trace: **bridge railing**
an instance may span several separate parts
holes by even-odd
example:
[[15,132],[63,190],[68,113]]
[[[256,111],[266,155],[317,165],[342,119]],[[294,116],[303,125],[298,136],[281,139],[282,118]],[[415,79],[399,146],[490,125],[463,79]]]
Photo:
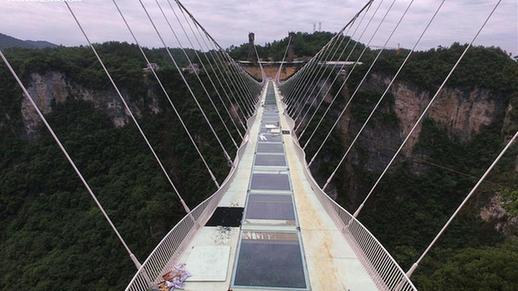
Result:
[[306,162],[306,156],[304,151],[300,146],[297,138],[294,132],[294,121],[285,113],[288,121],[298,158],[304,162],[304,173],[317,197],[328,213],[342,232],[353,249],[358,258],[377,286],[380,290],[403,291],[417,290],[409,278],[390,254],[366,227],[341,206],[325,193],[314,179]]
[[[234,165],[229,174],[218,190],[195,208],[174,226],[165,236],[151,253],[134,276],[126,288],[126,291],[143,291],[150,290],[151,285],[158,281],[168,266],[171,266],[182,253],[198,230],[206,223],[217,207],[224,193],[229,189],[231,182],[235,176],[239,164],[249,141],[249,130],[248,130],[236,154]],[[247,120],[248,129],[250,129],[256,117],[256,114]]]

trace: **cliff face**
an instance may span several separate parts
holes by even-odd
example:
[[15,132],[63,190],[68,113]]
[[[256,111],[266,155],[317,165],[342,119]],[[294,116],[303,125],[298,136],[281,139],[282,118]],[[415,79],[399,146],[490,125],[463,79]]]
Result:
[[[91,102],[95,108],[104,112],[109,116],[116,127],[121,127],[127,124],[129,120],[129,116],[124,107],[119,97],[114,90],[99,91],[86,88],[67,79],[65,75],[59,72],[54,71],[41,74],[34,73],[30,75],[30,80],[27,86],[29,92],[42,112],[45,114],[51,113],[55,104],[63,103],[68,100],[81,100]],[[41,120],[27,98],[22,98],[21,111],[25,132],[30,136],[34,135],[41,123]],[[152,100],[150,105],[148,106],[150,111],[156,113],[160,111],[157,100],[150,89],[147,97]],[[131,103],[130,105],[133,112],[136,116],[141,116],[140,110]],[[123,96],[128,100],[132,100],[126,92],[122,92]]]
[[[465,90],[461,88],[455,88],[445,87],[435,101],[429,111],[427,116],[443,127],[448,133],[451,138],[456,138],[462,141],[469,141],[474,136],[479,133],[481,129],[494,123],[505,114],[507,104],[503,96],[497,96],[488,90],[476,88],[471,90]],[[394,102],[394,111],[399,121],[400,127],[400,131],[403,136],[407,135],[413,125],[421,113],[427,105],[435,92],[424,90],[406,82],[396,81],[392,86],[390,92],[395,97]],[[390,77],[373,74],[370,79],[366,87],[375,88],[379,90],[386,87],[390,81]],[[408,147],[411,149],[417,140],[421,130],[421,123],[416,129],[414,134],[415,138],[411,140]]]
[[[300,66],[296,65],[284,65],[280,73],[280,79],[283,80],[287,79],[297,72]],[[277,74],[279,69],[279,65],[273,64],[263,64],[264,72],[268,78],[274,79]],[[260,67],[257,65],[249,64],[247,65],[243,65],[244,69],[251,75],[260,81],[262,77]]]
[[480,211],[480,218],[486,222],[494,224],[495,229],[507,235],[518,235],[518,216],[514,216],[507,211],[504,206],[502,195],[498,193],[490,199],[490,200]]
[[[350,153],[342,169],[329,189],[338,196],[346,194],[346,204],[357,206],[372,183],[366,183],[365,178],[357,173],[357,169],[377,177],[387,164],[435,93],[418,87],[408,82],[396,81],[387,96],[388,101],[383,103],[360,137]],[[515,123],[516,110],[509,101],[509,96],[503,96],[488,90],[478,88],[468,89],[453,87],[445,87],[428,112],[426,118],[432,120],[434,124],[446,132],[448,137],[456,143],[467,144],[479,135],[484,128],[495,125],[503,131]],[[358,94],[341,120],[335,134],[340,142],[340,147],[345,151],[367,117],[358,118],[353,111],[358,110],[357,104],[363,96]],[[493,198],[480,212],[481,218],[496,225],[497,230],[509,233],[509,228],[516,227],[515,218],[499,213]],[[421,121],[397,160],[398,163],[410,159],[427,160],[434,148],[416,151],[416,145],[422,137],[423,124]],[[364,85],[361,92],[373,92],[373,98],[377,100],[391,80],[388,76],[373,73]],[[335,104],[330,113],[331,119],[336,118],[352,90],[346,88],[341,92],[342,100],[339,106]],[[425,175],[430,166],[422,163],[410,163],[413,173],[417,175]],[[334,159],[325,152],[318,163],[321,164]],[[327,178],[328,173],[314,173],[322,179]],[[373,104],[364,107],[367,113],[372,109]],[[329,105],[330,97],[326,95],[325,102]],[[389,121],[381,116],[390,116]],[[518,156],[516,166],[518,173]]]

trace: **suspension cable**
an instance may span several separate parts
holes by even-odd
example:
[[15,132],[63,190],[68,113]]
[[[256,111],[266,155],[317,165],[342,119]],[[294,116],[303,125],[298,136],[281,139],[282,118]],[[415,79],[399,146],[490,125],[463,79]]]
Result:
[[[378,53],[360,82],[351,96],[348,100],[344,108],[341,112],[337,119],[329,131],[326,137],[315,154],[313,156],[309,164],[310,166],[314,160],[328,140],[332,132],[336,127],[350,105],[371,71],[392,37],[397,30],[405,16],[406,16],[410,8],[415,0],[411,0],[408,5],[401,17],[399,19],[396,25],[390,34],[383,46]],[[338,90],[338,94],[344,88],[342,87]]]
[[283,65],[286,58],[291,44],[292,38],[290,35],[288,38],[288,43],[282,59],[277,73],[275,79],[277,83],[280,79],[280,76]]
[[[216,53],[217,58],[220,62],[224,68],[224,59],[229,58],[232,62],[233,60],[217,42],[208,32],[197,20],[183,4],[179,0],[175,0],[178,5],[191,19],[197,28],[201,29],[205,35],[213,44],[217,50],[216,50],[219,54]],[[243,104],[249,108],[246,110],[251,110],[250,105],[246,103],[247,97],[245,96],[249,94],[249,98],[253,97],[250,91],[247,92],[248,87],[244,86],[244,81],[240,78],[236,76],[241,75],[236,71],[232,70],[233,66],[229,65],[226,67],[231,69],[229,70],[225,70],[230,77],[233,81],[231,83],[240,94],[237,95],[242,99]],[[250,117],[252,113],[248,112],[247,113]]]
[[262,83],[266,82],[266,77],[263,66],[262,66],[260,57],[259,56],[257,49],[257,47],[254,43],[254,49],[256,56],[258,64],[260,68],[261,72]]
[[[308,109],[297,124],[297,117],[295,120],[295,134],[300,127],[304,122],[307,115],[311,110],[311,109],[323,90],[324,86],[320,86],[320,87]],[[353,37],[356,33],[358,28],[360,27],[364,20],[367,14],[371,7],[370,4],[363,14],[357,27],[354,31],[353,34],[348,37],[349,38],[344,48],[337,59],[339,61],[341,60],[349,45]],[[335,82],[338,78],[340,73],[345,67],[350,56],[354,50],[354,47],[351,52],[343,63],[337,71],[336,75],[334,79],[331,83],[330,87],[332,87]],[[317,113],[323,102],[328,93],[328,90],[322,97],[315,111],[310,118],[309,121],[311,121],[316,113]],[[360,14],[356,14],[352,21],[351,25],[348,29],[346,35],[349,35],[349,33]],[[324,84],[328,83],[329,78],[333,75],[333,71],[330,71],[329,75],[324,82]],[[302,130],[301,138],[304,133]],[[314,87],[313,89],[313,90],[317,87]]]
[[[374,12],[369,19],[368,23],[363,29],[358,39],[354,44],[346,59],[345,64],[349,61],[356,48],[362,39],[378,12],[384,1],[385,0],[381,0],[379,4],[376,8]],[[316,126],[312,132],[308,140],[304,144],[303,149],[305,149],[308,143],[312,138],[324,119],[339,95],[335,94],[329,105],[327,107],[323,115],[319,120]],[[367,44],[356,59],[353,66],[342,83],[342,87],[345,83],[346,84],[352,74],[355,70],[361,58],[365,52],[368,46]],[[311,118],[306,125],[299,137],[300,140],[308,128],[312,120],[315,116],[319,109],[318,106]],[[361,25],[360,23],[356,29],[351,36],[351,40],[352,39]],[[323,96],[327,96],[331,91],[332,87],[331,85]],[[372,36],[368,43],[373,39],[377,31],[372,35]],[[384,21],[380,21],[378,29],[383,22]],[[339,76],[337,75],[334,81],[337,81]],[[323,103],[323,99],[320,104],[321,106]],[[367,15],[365,13],[363,17]],[[363,18],[361,21],[363,23]],[[334,85],[334,82],[331,84]]]
[[518,137],[518,130],[504,148],[478,181],[465,198],[448,220],[425,250],[418,259],[411,267],[406,274],[409,278],[411,276],[422,260],[428,253],[445,231],[460,211],[473,195],[495,166]]
[[137,257],[133,253],[104,209],[101,203],[100,203],[92,189],[82,174],[58,137],[40,110],[16,72],[15,72],[0,48],[0,56],[24,93],[33,107],[58,146],[70,164],[92,198],[106,220],[129,255],[132,261],[138,270],[142,267]]
[[215,137],[224,154],[224,156],[232,167],[235,166],[226,149],[216,132],[207,116],[206,115],[191,87],[180,68],[168,47],[166,43],[153,20],[142,0],[138,0],[146,15],[153,27],[169,56],[183,81],[186,85],[191,96],[195,102],[198,108],[202,114],[212,133]]
[[286,95],[287,99],[287,105],[291,106],[296,96],[300,91],[306,80],[310,77],[309,72],[315,68],[313,67],[319,63],[317,61],[321,56],[334,41],[343,31],[343,29],[338,32],[334,34],[326,44],[304,65],[302,69],[297,72],[293,78],[291,78],[289,82],[293,84],[289,91]]
[[[195,47],[184,26],[174,8],[170,0],[167,0],[167,2],[180,27],[181,28],[189,43],[194,50],[196,56],[202,67],[206,73],[209,80],[225,110],[235,129],[238,133],[241,139],[243,137],[237,125],[229,111],[227,106],[222,97],[210,73],[206,66]],[[204,50],[189,22],[184,15],[186,21],[190,28],[191,33],[196,41],[201,52]],[[214,68],[205,53],[203,53],[205,60],[211,68],[214,75],[217,79]]]
[[286,103],[290,108],[293,103],[297,101],[297,97],[300,91],[307,81],[311,76],[311,72],[313,71],[315,66],[318,65],[318,60],[321,56],[334,41],[337,34],[335,34],[304,66],[299,72],[298,71],[299,76],[295,75],[294,78],[290,80],[291,84],[286,85],[290,87],[286,95],[287,99]]
[[[196,29],[200,35],[200,37],[207,48],[211,57],[215,64],[217,69],[230,93],[228,96],[233,98],[233,99],[245,121],[250,116],[247,110],[246,103],[243,101],[241,93],[234,81],[234,79],[230,76],[229,72],[225,69],[222,61],[218,52],[213,50],[206,42],[206,36],[203,35],[199,27],[194,23]],[[225,93],[227,91],[219,79],[218,80]],[[181,10],[185,18],[185,13],[183,9]],[[234,88],[234,94],[232,94],[232,88]],[[233,95],[237,95],[237,97]]]
[[[201,86],[207,97],[209,101],[212,106],[225,130],[229,136],[235,148],[238,149],[239,147],[221,115],[211,96],[202,80],[201,79],[197,71],[194,67],[194,65],[191,59],[185,50],[185,49],[176,32],[173,28],[168,18],[158,0],[155,0],[155,2],[174,37],[177,42],[180,49],[186,58],[190,67],[191,67],[194,74]],[[219,140],[219,142],[223,145]]]
[[[193,17],[190,16],[198,33],[204,44],[210,52],[210,55],[216,65],[216,67],[230,93],[229,96],[233,96],[232,97],[235,103],[238,106],[239,110],[243,116],[244,120],[251,116],[250,109],[246,101],[246,93],[241,90],[240,86],[236,81],[236,80],[225,66],[222,58],[216,46],[212,42],[208,36],[204,33],[196,23]],[[185,17],[186,12],[182,8],[177,2],[177,4]],[[212,47],[208,45],[206,39],[213,44]],[[232,89],[235,92],[232,95]],[[222,84],[221,87],[225,88]]]
[[341,32],[341,31],[334,35],[308,63],[306,68],[303,74],[299,78],[299,79],[295,85],[294,83],[294,87],[288,95],[287,104],[289,110],[293,105],[297,103],[299,99],[297,97],[305,87],[308,82],[312,78],[313,74],[312,73],[318,65],[319,61],[321,57],[334,42],[335,40]]
[[116,1],[117,0],[111,0],[115,6],[125,25],[132,37],[135,42],[153,75],[157,82],[180,122],[189,139],[193,145],[197,153],[208,172],[212,180],[215,184],[218,189],[220,188],[220,185],[198,146],[184,121],[176,107],[172,101],[170,96],[154,68],[135,35],[132,29],[122,11]]
[[[249,99],[249,100],[252,104],[252,106],[251,106],[254,110],[255,112],[255,103],[257,103],[256,97],[254,97],[254,93],[251,91],[250,86],[246,86],[246,83],[250,84],[254,83],[259,84],[259,82],[254,79],[246,72],[244,70],[223,48],[221,48],[218,43],[218,46],[231,65],[230,68],[233,68],[235,74],[241,82],[246,91],[248,91]],[[246,77],[247,80],[248,78],[248,83],[244,78]]]
[[205,37],[208,38],[215,48],[215,54],[217,59],[220,63],[222,67],[224,72],[229,76],[230,83],[234,88],[237,93],[238,98],[241,99],[243,106],[246,110],[248,117],[252,115],[254,111],[251,99],[251,94],[248,90],[244,80],[240,78],[239,74],[228,60],[227,56],[225,54],[222,50],[218,48],[216,44],[211,40],[209,35],[205,34]]
[[338,164],[335,169],[329,177],[326,182],[322,189],[325,190],[345,160],[347,156],[361,134],[381,103],[388,92],[399,75],[402,70],[417,47],[420,43],[422,39],[443,6],[446,0],[442,0],[420,35],[412,48],[400,66],[398,70],[392,79],[374,107],[358,132],[351,143]]
[[322,78],[321,72],[324,71],[325,72],[327,68],[327,62],[333,58],[338,50],[345,39],[345,35],[344,37],[341,33],[335,40],[332,46],[323,54],[321,59],[317,61],[317,64],[314,68],[313,72],[310,73],[310,78],[301,90],[299,94],[299,99],[298,103],[294,104],[291,109],[288,113],[292,116],[294,116],[298,113],[300,109],[303,109],[307,99],[312,95],[308,94],[310,89],[316,87]]
[[243,70],[235,61],[208,32],[197,20],[183,4],[179,0],[175,0],[180,7],[182,9],[186,12],[193,21],[205,34],[208,39],[212,42],[223,57],[221,58],[228,60],[228,68],[230,68],[231,76],[237,80],[236,82],[239,86],[240,90],[246,94],[244,95],[249,95],[248,100],[249,102],[257,98],[254,98],[254,95],[248,86],[245,86],[247,82],[243,79],[244,75],[250,81],[256,84],[260,83],[253,79],[246,73],[241,73],[238,71]]
[[[317,80],[312,87],[308,87],[306,93],[302,96],[306,95],[306,96],[298,110],[296,110],[293,119],[296,125],[298,119],[302,113],[307,102],[311,97],[315,91],[317,87],[323,88],[325,86],[317,86],[321,81],[325,75],[326,70],[328,65],[324,65],[318,73],[316,74],[321,76]],[[341,47],[347,35],[354,24],[354,19],[349,22],[348,24],[347,32],[345,34],[340,40],[334,51],[332,55],[329,59],[329,61],[332,61],[340,50]],[[338,56],[337,60],[338,62],[347,49],[348,45],[350,44],[351,38],[349,38],[345,45]],[[326,84],[329,78],[329,75],[331,75],[335,69],[333,64],[333,67],[329,70],[329,74],[323,84]],[[318,95],[315,96],[310,104],[307,111],[308,111],[314,103]]]
[[[331,38],[311,60],[305,64],[303,68],[296,73],[288,82],[282,86],[284,87],[289,86],[289,83],[293,83],[295,78],[295,84],[293,85],[293,89],[289,89],[286,95],[287,99],[287,105],[291,107],[290,100],[295,98],[289,98],[298,95],[306,84],[309,84],[305,80],[310,80],[315,77],[312,73],[314,70],[315,66],[318,66],[318,59],[323,52],[333,43],[336,38],[340,38],[345,30],[357,17],[360,14],[366,9],[368,10],[373,1],[374,0],[370,0],[355,15],[344,27]],[[340,45],[343,41],[343,37],[340,43]],[[300,73],[300,77],[298,76]]]
[[294,101],[296,101],[296,97],[300,91],[305,82],[310,76],[309,72],[313,70],[314,66],[318,64],[318,60],[320,57],[334,41],[341,31],[333,36],[305,65],[299,72],[301,72],[300,76],[295,80],[291,82],[295,82],[290,90],[286,96],[288,101],[286,103],[288,107],[291,107]]
[[[313,80],[309,83],[307,83],[312,85],[306,87],[302,92],[302,100],[296,109],[292,111],[294,118],[295,124],[299,116],[303,110],[307,101],[311,96],[318,84],[322,79],[325,74],[327,67],[327,60],[333,60],[340,48],[346,37],[351,28],[359,15],[365,11],[366,14],[370,8],[373,1],[369,1],[368,3],[364,5],[360,11],[356,13],[353,17],[341,30],[338,34],[337,33],[339,40],[333,52],[333,47],[329,50],[327,56],[324,57],[324,65],[319,67],[316,74],[310,73],[310,75],[314,75]],[[342,56],[349,44],[351,39],[349,38],[348,42],[340,54],[339,60]],[[347,32],[342,37],[342,34],[347,28]],[[330,70],[332,73],[333,69]],[[329,55],[331,57],[328,59]],[[329,53],[334,52],[331,54]]]
[[[212,84],[217,93],[217,94],[227,113],[242,140],[243,136],[230,112],[217,87],[213,80],[210,76],[207,69],[204,64],[200,58],[198,53],[195,51],[198,58],[204,69],[207,73]],[[183,11],[180,10],[198,46],[202,52],[205,50],[197,36],[190,22]],[[205,52],[207,53],[202,53],[212,72],[215,78],[220,85],[222,87],[222,84],[216,71],[213,65],[207,55],[211,52]],[[182,29],[187,37],[184,27],[170,1],[168,0],[168,3],[176,18]],[[228,101],[231,106],[232,102],[225,88],[222,90]],[[243,123],[239,115],[237,115],[238,120],[243,129],[246,131],[246,127]],[[190,43],[193,44],[188,37]]]
[[491,12],[485,20],[471,41],[466,47],[463,52],[455,63],[434,95],[409,132],[398,149],[385,168],[374,184],[361,204],[355,212],[353,216],[356,218],[384,176],[410,138],[413,133],[420,123],[432,105],[439,95],[443,88],[458,66],[466,54],[469,49],[473,44],[489,21],[492,16],[500,4],[502,0],[498,0],[498,1]]
[[190,213],[190,209],[185,202],[179,192],[164,166],[158,155],[151,144],[141,127],[129,106],[115,82],[97,51],[93,45],[85,31],[69,4],[68,1],[64,1],[65,4],[72,16],[78,27],[82,33],[97,59],[101,65],[104,71],[121,100],[125,108],[130,116],[154,157],[168,181],[181,203],[186,213]]

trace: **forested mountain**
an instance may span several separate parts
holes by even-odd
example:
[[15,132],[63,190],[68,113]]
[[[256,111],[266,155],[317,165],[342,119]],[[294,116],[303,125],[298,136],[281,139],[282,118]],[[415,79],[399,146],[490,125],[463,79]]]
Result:
[[[5,66],[0,65],[0,290],[30,288],[34,290],[122,290],[136,269],[67,162],[32,110]],[[406,270],[464,197],[512,132],[518,130],[518,64],[497,48],[476,47],[469,52],[412,143],[380,186],[360,218]],[[86,47],[61,47],[50,49],[9,49],[6,53],[60,137],[139,259],[143,260],[160,240],[185,214],[173,192],[121,104],[90,49]],[[518,250],[516,236],[518,232],[518,149],[515,145],[420,268],[413,279],[420,290],[515,290],[518,286]],[[401,140],[417,112],[421,110],[464,47],[456,43],[450,47],[419,52],[414,55],[386,101],[332,184],[330,194],[348,210],[354,210]],[[107,43],[96,46],[133,109],[189,206],[194,207],[216,189],[155,81],[143,71],[145,64],[136,46],[123,43]],[[330,144],[317,159],[312,171],[321,182],[326,178],[345,149],[405,55],[406,50],[386,51],[333,136]],[[228,164],[164,50],[146,50],[151,60],[160,66],[159,74],[201,147],[220,180],[228,173]],[[312,55],[331,37],[331,33],[297,34],[294,53],[299,57]],[[352,75],[326,122],[314,139],[321,140],[367,68],[361,65]],[[285,38],[260,49],[261,56],[280,59],[288,42]],[[248,51],[242,47],[229,50],[238,58]],[[367,63],[373,59],[375,51],[368,50],[362,62]],[[210,113],[220,135],[225,138],[224,130]],[[326,105],[339,88],[336,84],[326,98]],[[176,49],[173,53],[184,67],[186,61]],[[223,141],[229,150],[233,148],[227,136]],[[209,106],[207,98],[200,98],[205,109]],[[195,92],[201,97],[201,87],[194,85]],[[189,82],[196,84],[193,76],[188,74]],[[313,142],[307,152],[316,150]]]
[[[468,53],[413,136],[358,217],[390,252],[406,271],[415,261],[463,199],[508,140],[518,129],[518,64],[499,48],[473,47]],[[518,288],[518,239],[517,195],[518,191],[518,146],[514,145],[432,251],[412,278],[420,290],[513,290]],[[328,189],[338,202],[351,212],[356,210],[454,63],[466,46],[454,43],[450,48],[440,48],[415,53],[354,146]],[[324,184],[392,78],[408,51],[403,49],[385,51],[356,95],[311,169],[320,184]],[[352,68],[343,71],[323,101],[325,106],[315,115],[318,121],[334,96],[339,97],[306,149],[307,156],[312,157],[363,77],[377,52],[368,50],[361,60],[365,65],[357,66],[346,85],[339,91],[339,86]],[[306,141],[318,122],[313,121],[302,139],[302,144]],[[320,83],[322,95],[330,84]]]
[[[4,65],[0,69],[0,196],[0,290],[12,290],[28,286],[35,290],[122,290],[135,272],[135,267],[68,163],[37,117]],[[5,51],[9,58],[68,150],[137,257],[143,261],[161,239],[185,214],[173,191],[122,105],[89,47],[61,48],[36,50],[16,49]],[[96,47],[123,93],[128,99],[142,126],[189,206],[193,208],[215,191],[215,187],[172,110],[154,79],[143,71],[145,64],[136,46],[122,43],[106,43]],[[173,65],[163,50],[147,50],[150,59],[161,67],[158,72],[168,91],[218,179],[222,182],[229,169],[222,152]],[[231,156],[235,155],[235,150],[213,110],[207,110],[208,114]],[[211,106],[198,85],[193,85],[204,109]],[[178,50],[173,50],[181,65],[186,65]],[[190,84],[198,84],[193,75],[187,75]]]
[[[330,32],[316,32],[312,33],[296,32],[292,41],[294,54],[299,57],[313,57],[322,47],[322,46],[332,38],[334,34]],[[288,44],[289,38],[288,37],[271,42],[264,45],[256,45],[259,57],[263,59],[270,59],[276,61],[282,60],[285,51]],[[242,60],[247,60],[249,50],[249,46],[247,43],[239,46],[231,46],[228,50],[235,59]]]
[[54,44],[46,41],[43,41],[21,40],[7,35],[0,33],[0,47],[1,49],[10,48],[51,48],[56,47],[58,46]]

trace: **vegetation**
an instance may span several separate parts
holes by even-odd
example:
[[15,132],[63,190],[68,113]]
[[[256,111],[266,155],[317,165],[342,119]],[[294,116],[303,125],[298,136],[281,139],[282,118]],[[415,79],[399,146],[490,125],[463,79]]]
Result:
[[[360,215],[360,219],[384,245],[404,269],[408,269],[440,229],[489,165],[510,135],[514,134],[518,125],[515,106],[518,89],[518,64],[499,48],[472,47],[446,86],[459,91],[467,98],[472,91],[488,94],[497,108],[495,122],[472,137],[459,137],[447,130],[447,125],[440,124],[429,118],[424,121],[417,142],[412,151],[404,150],[392,168],[384,178]],[[515,256],[510,255],[516,248],[516,240],[513,235],[496,231],[495,222],[482,221],[479,210],[485,206],[491,197],[501,193],[507,215],[516,217],[516,207],[518,183],[515,167],[518,149],[515,145],[499,164],[471,201],[456,219],[412,278],[420,290],[513,290],[517,288]],[[394,107],[395,98],[389,92],[333,181],[333,192],[338,202],[351,212],[355,211],[401,142],[404,135]],[[358,130],[387,85],[379,81],[393,76],[408,52],[403,49],[385,51],[373,69],[366,85],[362,86],[339,125],[315,162],[312,170],[320,184],[324,183]],[[466,46],[455,43],[450,47],[417,52],[413,55],[398,79],[418,95],[432,96]],[[377,51],[368,49],[361,60],[365,65],[356,67],[340,96],[305,151],[311,158],[327,132],[366,72]],[[312,122],[302,140],[303,145],[317,123]],[[340,86],[333,84],[331,95],[337,94]],[[318,121],[323,113],[323,109],[315,114]]]
[[[315,32],[311,34],[310,33],[296,32],[292,40],[293,52],[296,57],[312,57],[335,35],[330,32]],[[289,37],[263,45],[255,44],[260,58],[265,59],[270,59],[276,61],[281,61],[284,55],[288,45]],[[248,59],[249,46],[247,42],[238,47],[232,46],[228,49],[230,53],[235,59],[244,60]],[[349,39],[347,36],[342,43],[342,47],[345,47],[345,45]],[[350,44],[351,48],[354,45],[355,41],[351,41]]]
[[[496,47],[489,47],[475,46],[470,49],[448,82],[448,86],[469,90],[475,88],[490,90],[495,93],[505,95],[516,93],[518,89],[518,85],[515,81],[518,77],[517,63],[512,60],[506,52]],[[434,91],[439,86],[458,58],[467,46],[455,42],[449,48],[441,47],[424,51],[415,52],[406,65],[400,76],[400,80],[407,80],[424,90]],[[407,54],[408,50],[389,50],[382,54],[379,62],[375,67],[375,71],[394,74]]]
[[447,262],[440,266],[429,276],[419,276],[419,282],[422,282],[422,289],[427,290],[515,290],[518,285],[518,241],[514,240],[508,242],[494,247],[472,248],[467,248],[460,251],[442,254],[452,258]]
[[518,216],[518,190],[514,190],[506,189],[502,191],[503,200],[503,206],[508,213],[513,216]]
[[[41,127],[35,135],[27,135],[21,115],[22,93],[4,66],[0,66],[0,134],[0,237],[0,290],[27,288],[38,290],[122,290],[135,272],[135,267],[89,195],[45,128]],[[52,111],[47,118],[137,257],[143,261],[162,238],[185,214],[176,196],[131,120],[125,126],[116,127],[104,106],[98,108],[71,90],[66,102],[52,104]],[[107,43],[96,46],[117,83],[134,108],[138,109],[140,122],[188,205],[193,208],[214,191],[215,187],[168,103],[154,81],[143,74],[144,63],[135,46],[122,43]],[[103,95],[116,96],[101,68],[87,47],[35,50],[17,49],[8,51],[7,55],[27,85],[31,83],[33,73],[58,72],[64,74],[70,87],[78,86]],[[221,151],[178,74],[162,50],[148,50],[151,60],[160,64],[160,76],[220,182],[230,170]],[[206,110],[230,154],[234,154],[235,150],[213,110]],[[210,105],[193,75],[187,75],[204,109]],[[148,107],[156,102],[160,112],[154,113]]]
[[[0,223],[0,290],[31,288],[37,290],[120,290],[127,284],[135,270],[126,253],[50,136],[42,126],[35,134],[27,134],[23,120],[21,92],[5,67],[0,66]],[[460,139],[432,119],[426,119],[413,151],[402,156],[385,178],[359,217],[405,269],[411,265],[464,197],[506,139],[518,126],[516,110],[496,118],[496,122],[469,139]],[[120,127],[115,126],[110,113],[73,92],[66,102],[51,104],[52,110],[47,117],[137,257],[142,261],[163,236],[185,214],[173,192],[132,122]],[[517,215],[516,194],[518,179],[514,168],[518,151],[515,145],[419,268],[413,278],[420,290],[513,290],[517,288],[517,239],[497,231],[494,225],[480,219],[479,210],[496,193],[502,193],[503,207],[512,215]],[[215,187],[155,81],[141,72],[145,64],[134,44],[106,43],[96,46],[116,81],[139,114],[139,120],[189,206],[193,207],[213,192]],[[337,201],[349,210],[355,209],[401,140],[400,122],[395,113],[395,97],[389,94],[356,146],[334,181]],[[115,96],[111,86],[88,47],[65,48],[39,50],[13,49],[6,52],[26,84],[31,83],[33,73],[61,72],[70,86],[78,86],[104,96]],[[500,108],[517,108],[518,65],[498,48],[474,47],[467,56],[447,86],[466,92],[475,89],[489,90]],[[163,50],[146,50],[152,61],[160,65],[159,73],[175,103],[220,181],[229,170],[219,148],[174,67]],[[324,181],[351,140],[351,132],[355,133],[382,92],[372,84],[360,91],[349,112],[352,122],[343,124],[336,130],[312,168],[319,183]],[[433,91],[465,46],[454,43],[450,48],[441,48],[415,53],[400,78],[419,92]],[[313,34],[297,33],[293,43],[297,57],[312,56],[333,34],[320,32]],[[313,139],[321,141],[347,100],[345,94],[355,88],[368,66],[358,66],[340,99]],[[384,53],[374,69],[375,74],[391,77],[405,56],[406,50],[390,51]],[[287,44],[287,38],[258,48],[262,58],[281,59]],[[213,112],[208,115],[233,156],[233,146]],[[238,59],[247,59],[248,49],[245,45],[229,50]],[[198,97],[204,94],[193,75],[188,76]],[[369,64],[376,52],[367,48],[362,62]],[[180,51],[173,50],[181,66],[186,66],[186,60]],[[203,108],[210,107],[207,98],[200,98]],[[310,143],[306,152],[315,153],[315,143]],[[361,43],[351,59],[357,59]],[[312,122],[303,142],[314,127]],[[336,93],[339,88],[336,83],[331,92]],[[154,113],[149,107],[160,109]]]

